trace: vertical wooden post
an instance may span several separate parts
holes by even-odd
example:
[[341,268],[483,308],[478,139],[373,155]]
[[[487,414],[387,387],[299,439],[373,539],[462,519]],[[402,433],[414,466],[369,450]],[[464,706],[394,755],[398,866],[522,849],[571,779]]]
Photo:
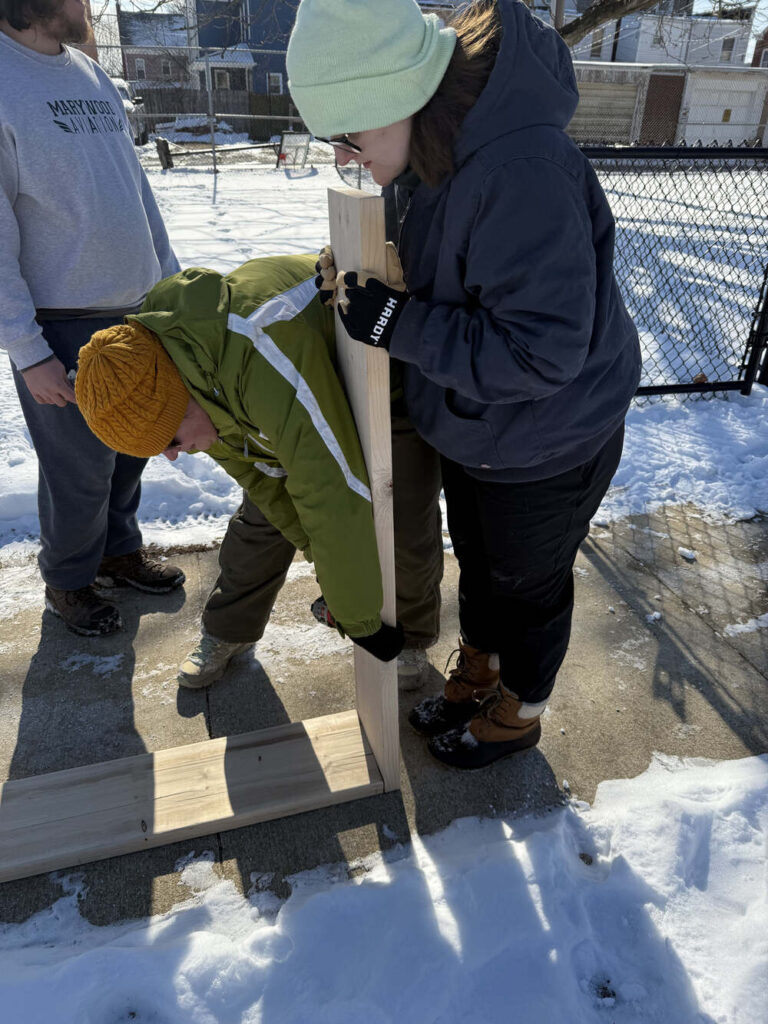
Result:
[[[374,517],[384,589],[383,621],[394,626],[396,620],[389,367],[388,354],[349,338],[337,315],[336,326],[338,364],[355,420],[370,479]],[[375,757],[387,791],[399,788],[399,745],[396,661],[384,664],[355,646],[355,667],[358,714]],[[386,280],[386,243],[383,199],[354,189],[329,189],[330,240],[338,269],[367,270]]]

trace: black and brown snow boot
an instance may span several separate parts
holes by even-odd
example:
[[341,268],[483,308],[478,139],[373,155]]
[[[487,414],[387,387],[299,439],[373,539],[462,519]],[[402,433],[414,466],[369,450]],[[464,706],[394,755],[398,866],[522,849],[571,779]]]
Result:
[[433,756],[447,765],[461,769],[479,769],[508,756],[529,749],[537,744],[541,735],[540,717],[546,706],[546,701],[536,704],[529,704],[522,701],[500,684],[498,689],[484,698],[472,719],[466,726],[458,726],[430,740],[427,746]]
[[418,733],[428,736],[436,736],[459,725],[464,726],[477,711],[479,702],[499,686],[499,655],[481,651],[467,644],[460,637],[457,664],[450,672],[442,694],[427,698],[418,703],[409,714],[408,721]]
[[45,585],[45,605],[48,610],[62,619],[68,628],[79,635],[94,636],[114,633],[122,627],[121,619],[117,608],[112,604],[102,599],[91,585],[74,590],[61,590]]
[[144,592],[160,594],[169,592],[185,582],[185,574],[180,568],[170,565],[150,556],[144,547],[123,555],[103,557],[97,573],[96,582],[101,586],[110,587],[128,585]]

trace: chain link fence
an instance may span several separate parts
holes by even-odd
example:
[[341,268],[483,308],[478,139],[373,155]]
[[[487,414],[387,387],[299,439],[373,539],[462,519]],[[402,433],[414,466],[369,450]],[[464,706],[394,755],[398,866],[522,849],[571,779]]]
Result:
[[695,392],[737,389],[747,393],[763,359],[766,337],[757,330],[768,260],[768,151],[709,149],[583,148],[595,168],[616,217],[616,274],[625,302],[639,330],[643,352],[643,374],[640,393]]

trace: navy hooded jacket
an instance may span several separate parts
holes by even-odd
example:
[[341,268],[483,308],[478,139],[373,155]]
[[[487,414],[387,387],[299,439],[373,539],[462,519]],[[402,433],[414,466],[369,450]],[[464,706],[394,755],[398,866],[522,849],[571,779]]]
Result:
[[463,122],[454,147],[456,173],[434,189],[421,182],[414,192],[402,227],[399,247],[410,298],[398,320],[389,352],[404,364],[403,381],[408,414],[423,437],[443,454],[481,478],[514,481],[545,479],[589,461],[621,424],[640,377],[640,355],[637,332],[626,311],[613,274],[614,222],[607,200],[588,161],[564,132],[579,100],[570,54],[560,35],[534,18],[519,0],[497,0],[503,29],[499,55],[485,88]]

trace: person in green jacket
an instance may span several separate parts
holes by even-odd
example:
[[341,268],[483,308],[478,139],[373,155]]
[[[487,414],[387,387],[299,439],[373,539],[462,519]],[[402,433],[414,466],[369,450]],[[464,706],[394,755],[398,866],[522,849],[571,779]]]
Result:
[[[226,275],[199,268],[188,269],[160,282],[151,290],[140,313],[126,317],[126,323],[96,333],[81,351],[75,387],[78,405],[92,432],[114,450],[142,457],[163,453],[173,461],[181,451],[204,451],[243,487],[248,503],[247,534],[263,556],[251,562],[263,578],[248,581],[254,591],[263,590],[270,603],[264,623],[297,548],[314,565],[327,607],[343,634],[384,662],[395,658],[403,647],[403,629],[381,622],[382,589],[368,480],[354,422],[335,368],[335,336],[332,313],[319,301],[314,282],[316,256],[291,256],[253,260]],[[191,673],[181,684],[198,687],[213,681]],[[237,646],[244,650],[258,637]]]

